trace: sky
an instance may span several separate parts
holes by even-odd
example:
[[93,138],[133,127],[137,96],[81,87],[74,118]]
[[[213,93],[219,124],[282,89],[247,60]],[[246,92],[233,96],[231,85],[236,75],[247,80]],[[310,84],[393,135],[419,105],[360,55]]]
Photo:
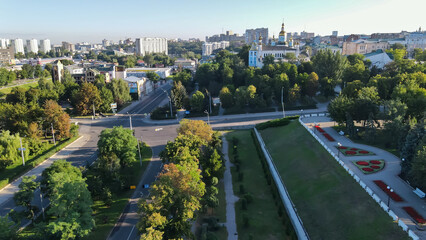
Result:
[[104,39],[116,41],[120,39],[142,37],[159,37],[187,39],[193,37],[205,40],[206,36],[223,33],[228,29],[241,35],[247,29],[265,27],[269,28],[269,34],[277,36],[280,30],[281,24],[284,20],[286,32],[297,32],[306,31],[321,35],[330,35],[333,30],[339,31],[339,35],[384,32],[414,31],[421,27],[426,29],[426,0],[420,0],[291,0],[244,0],[122,0],[118,1],[106,0],[73,0],[69,1],[57,0],[0,0],[0,38],[49,39],[55,44],[66,41],[75,43],[85,41],[93,43],[99,43]]

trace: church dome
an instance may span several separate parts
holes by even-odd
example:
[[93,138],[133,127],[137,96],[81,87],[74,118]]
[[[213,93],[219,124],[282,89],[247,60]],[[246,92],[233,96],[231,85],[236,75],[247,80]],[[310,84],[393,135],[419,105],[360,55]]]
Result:
[[282,23],[282,27],[280,32],[279,35],[280,36],[284,36],[285,34],[284,27],[284,23]]

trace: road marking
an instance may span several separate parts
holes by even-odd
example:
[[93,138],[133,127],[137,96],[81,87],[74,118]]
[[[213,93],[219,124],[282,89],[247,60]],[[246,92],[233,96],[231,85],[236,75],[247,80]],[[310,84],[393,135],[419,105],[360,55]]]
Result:
[[128,240],[129,240],[133,231],[135,227],[135,224],[132,228],[132,229],[127,239]]

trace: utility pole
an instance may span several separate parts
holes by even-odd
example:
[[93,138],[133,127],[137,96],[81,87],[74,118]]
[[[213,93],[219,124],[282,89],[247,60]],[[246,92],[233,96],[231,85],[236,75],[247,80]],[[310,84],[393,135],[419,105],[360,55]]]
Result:
[[132,120],[131,116],[127,111],[127,114],[129,114],[130,130],[134,130],[132,128]]
[[25,166],[24,151],[24,149],[22,145],[22,139],[20,136],[19,140],[20,138],[20,149],[19,149],[21,152],[22,158],[23,166]]
[[53,123],[51,123],[51,127],[53,138],[54,144],[56,147],[55,133],[54,135]]
[[140,162],[140,166],[142,167],[142,162],[141,153],[139,141],[137,138],[138,148],[138,150]]
[[209,112],[206,110],[203,112],[206,113],[208,118],[208,125],[210,126],[209,116]]
[[282,106],[283,118],[285,118],[284,102],[283,99],[284,101],[283,96],[283,88],[282,86],[281,93],[281,98]]
[[94,103],[92,104],[93,108],[93,116],[95,119],[96,114],[95,116],[95,107]]

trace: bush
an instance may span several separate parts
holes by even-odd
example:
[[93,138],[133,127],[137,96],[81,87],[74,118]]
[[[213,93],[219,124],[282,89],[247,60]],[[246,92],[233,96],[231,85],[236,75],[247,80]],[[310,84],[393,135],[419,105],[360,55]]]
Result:
[[247,200],[244,198],[242,198],[241,201],[241,206],[242,210],[247,210]]
[[243,226],[247,228],[247,226],[248,228],[250,224],[249,219],[247,215],[248,214],[243,214]]
[[247,202],[249,204],[253,202],[253,197],[250,193],[246,193],[244,196],[244,198]]
[[244,176],[244,173],[242,172],[241,171],[238,175],[238,181],[242,181]]
[[288,117],[279,119],[275,119],[267,122],[261,123],[256,125],[256,128],[259,130],[263,130],[267,128],[274,127],[284,126],[289,124],[291,121],[291,120],[299,118],[299,116],[290,116],[292,117]]
[[245,190],[244,185],[241,184],[239,187],[240,193],[243,194],[245,193]]
[[[170,106],[167,104],[162,107],[159,107],[154,110],[151,114],[151,119],[156,120],[173,119],[175,119],[176,111],[175,109],[171,109],[173,110],[173,114],[171,117],[170,112]],[[167,118],[166,116],[167,114]]]
[[216,217],[210,217],[208,218],[204,218],[204,220],[208,225],[208,230],[213,231],[215,231],[219,229],[218,221]]

